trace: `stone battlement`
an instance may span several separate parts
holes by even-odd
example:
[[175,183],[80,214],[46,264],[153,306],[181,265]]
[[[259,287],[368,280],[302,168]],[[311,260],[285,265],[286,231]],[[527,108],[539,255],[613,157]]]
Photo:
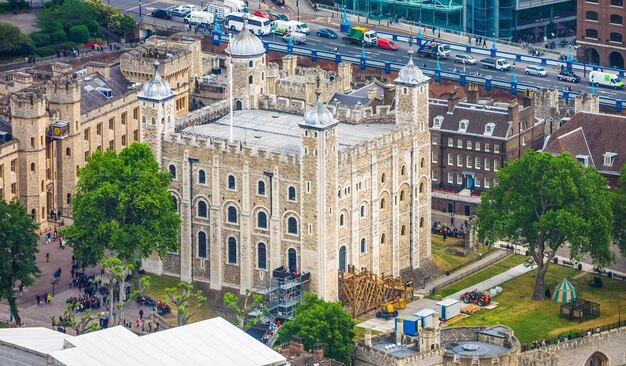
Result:
[[346,151],[340,151],[338,154],[338,159],[340,163],[347,163],[353,159],[357,159],[363,156],[368,156],[380,150],[385,146],[393,145],[407,137],[413,136],[409,128],[400,128],[400,127],[392,131],[389,131],[376,138],[370,139],[354,146]]
[[11,95],[11,112],[14,117],[21,118],[36,118],[44,116],[47,114],[47,101],[44,93],[38,89],[33,89],[28,91],[23,91],[17,92]]

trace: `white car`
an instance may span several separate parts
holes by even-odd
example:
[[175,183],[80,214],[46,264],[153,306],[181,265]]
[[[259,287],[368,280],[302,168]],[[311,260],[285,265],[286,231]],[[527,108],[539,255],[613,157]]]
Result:
[[458,63],[473,65],[475,65],[477,62],[475,58],[472,57],[474,56],[462,54],[456,54],[454,57],[454,61]]
[[547,72],[543,67],[539,66],[532,65],[528,65],[526,68],[525,72],[527,75],[531,75],[543,77],[547,76]]
[[182,5],[177,8],[187,13],[189,13],[196,10],[196,7],[194,5],[186,4],[187,5]]

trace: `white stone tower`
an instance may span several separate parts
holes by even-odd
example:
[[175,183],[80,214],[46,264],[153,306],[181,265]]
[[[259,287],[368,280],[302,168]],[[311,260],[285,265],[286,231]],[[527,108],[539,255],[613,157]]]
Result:
[[432,313],[432,327],[424,328],[420,329],[419,334],[419,349],[421,353],[427,352],[431,350],[438,349],[441,345],[441,335],[440,331],[438,315],[437,313]]
[[303,213],[302,222],[309,223],[307,227],[301,227],[303,248],[301,256],[307,258],[306,265],[302,270],[311,273],[312,280],[311,291],[327,300],[335,300],[338,296],[338,247],[336,231],[338,221],[337,212],[337,196],[336,192],[338,179],[337,123],[331,113],[320,101],[321,90],[319,85],[320,81],[318,74],[317,100],[313,107],[305,113],[303,121],[300,125],[301,129],[301,174],[303,205]]
[[422,260],[431,257],[430,222],[431,222],[430,211],[431,175],[430,169],[431,153],[431,140],[429,128],[428,100],[429,90],[428,85],[430,78],[426,77],[414,63],[412,57],[413,50],[409,50],[409,61],[399,72],[398,77],[395,81],[396,87],[396,103],[395,110],[396,124],[411,129],[414,136],[410,150],[405,160],[410,161],[409,172],[411,189],[410,193],[412,209],[410,227],[409,258],[400,258],[402,269],[409,265],[413,268],[417,268]]
[[233,68],[233,72],[228,74],[233,76],[233,107],[235,110],[246,109],[258,109],[258,105],[260,97],[267,93],[266,82],[266,63],[265,48],[261,40],[247,29],[248,16],[244,14],[243,19],[244,25],[242,30],[237,35],[233,37],[227,50],[231,57],[232,63],[228,66]]
[[166,81],[162,79],[159,73],[159,63],[156,59],[154,62],[154,73],[151,79],[145,83],[142,90],[137,96],[140,101],[141,129],[141,141],[151,146],[154,154],[159,164],[162,164],[162,142],[163,134],[175,133],[175,117],[174,100],[175,94],[171,89]]

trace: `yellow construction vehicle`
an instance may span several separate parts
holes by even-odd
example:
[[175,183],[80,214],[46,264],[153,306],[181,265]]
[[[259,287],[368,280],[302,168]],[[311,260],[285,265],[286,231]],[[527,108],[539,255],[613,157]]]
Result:
[[382,305],[379,311],[377,311],[376,316],[378,318],[384,318],[388,320],[392,317],[397,317],[398,313],[397,309],[402,309],[406,307],[406,299],[402,298],[390,301]]

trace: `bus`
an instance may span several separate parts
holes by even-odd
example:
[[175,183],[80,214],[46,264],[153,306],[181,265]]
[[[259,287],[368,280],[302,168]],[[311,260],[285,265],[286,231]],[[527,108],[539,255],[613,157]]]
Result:
[[[272,28],[271,30],[270,20],[265,18],[249,15],[248,16],[248,23],[247,28],[254,34],[259,36],[270,35]],[[243,22],[242,17],[245,13],[232,13],[225,16],[225,23],[226,27],[232,31],[241,31],[243,27]]]

